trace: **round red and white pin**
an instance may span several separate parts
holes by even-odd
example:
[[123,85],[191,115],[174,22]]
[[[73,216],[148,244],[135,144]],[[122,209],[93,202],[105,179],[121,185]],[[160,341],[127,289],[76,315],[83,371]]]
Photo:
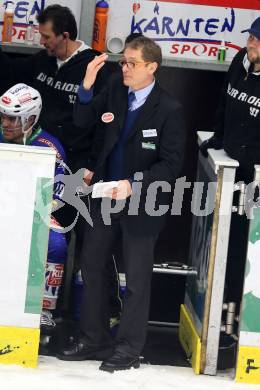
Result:
[[103,114],[101,118],[101,120],[105,123],[109,123],[113,121],[114,119],[114,114],[110,112],[107,112]]

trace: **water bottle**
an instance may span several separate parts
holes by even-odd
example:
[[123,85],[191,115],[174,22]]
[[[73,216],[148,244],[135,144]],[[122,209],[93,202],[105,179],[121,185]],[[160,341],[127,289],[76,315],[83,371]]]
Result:
[[106,32],[108,16],[109,6],[108,2],[104,0],[99,0],[96,5],[96,9],[94,23],[93,37],[92,44],[93,49],[94,49],[101,52],[105,50]]
[[227,49],[225,45],[225,41],[223,40],[222,39],[221,44],[218,51],[218,61],[221,63],[225,62],[226,54],[226,49]]
[[2,36],[2,42],[7,42],[11,43],[12,41],[12,34],[14,15],[14,4],[11,2],[10,1],[7,5],[7,6],[4,13],[3,25]]
[[119,278],[119,286],[120,298],[123,299],[125,293],[126,287],[126,275],[124,273],[120,273],[118,274]]
[[35,31],[34,27],[33,22],[34,21],[30,20],[27,27],[26,32],[25,39],[26,37],[26,42],[27,44],[32,45],[34,42]]

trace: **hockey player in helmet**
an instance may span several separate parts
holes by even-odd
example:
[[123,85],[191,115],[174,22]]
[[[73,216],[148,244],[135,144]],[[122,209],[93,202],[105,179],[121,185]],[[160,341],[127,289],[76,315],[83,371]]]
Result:
[[38,91],[28,85],[20,83],[15,85],[5,92],[0,98],[1,132],[1,142],[39,146],[50,146],[56,151],[58,159],[65,161],[65,154],[63,148],[57,139],[41,129],[37,124],[42,108],[42,100]]
[[39,92],[27,85],[23,84],[17,84],[6,92],[1,98],[0,102],[1,122],[4,140],[16,143],[26,143],[26,139],[32,132],[33,126],[37,123],[42,107],[42,100]]
[[[0,98],[0,111],[1,125],[0,142],[37,146],[50,147],[55,150],[57,159],[55,171],[55,175],[64,174],[64,164],[66,159],[63,147],[57,139],[42,129],[37,123],[42,109],[42,101],[40,93],[33,88],[25,84],[20,83],[15,85],[5,92]],[[54,190],[54,197],[58,198],[63,189],[60,183],[55,183]]]
[[[42,104],[42,100],[38,91],[28,85],[19,83],[13,86],[0,97],[0,118],[1,124],[0,143],[20,144],[46,147],[50,147],[56,151],[57,160],[55,172],[56,176],[64,173],[64,166],[65,154],[63,148],[58,140],[40,128],[37,124],[41,112]],[[42,331],[54,327],[55,323],[52,318],[52,312],[56,307],[59,289],[61,284],[64,264],[67,256],[67,245],[65,237],[62,231],[62,229],[52,215],[51,222],[45,280],[45,286],[41,324]],[[59,198],[59,191],[60,193],[59,183],[55,183],[54,192],[54,197]],[[55,285],[50,284],[54,274],[59,276],[59,280],[55,277]]]

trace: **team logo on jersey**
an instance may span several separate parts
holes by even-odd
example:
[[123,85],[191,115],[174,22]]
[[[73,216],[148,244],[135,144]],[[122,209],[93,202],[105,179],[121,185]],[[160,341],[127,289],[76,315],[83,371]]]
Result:
[[107,112],[103,114],[101,118],[102,122],[107,123],[109,123],[113,121],[114,119],[114,114],[110,112]]
[[10,104],[12,100],[8,97],[7,96],[3,96],[2,98],[2,102],[8,105],[9,104]]

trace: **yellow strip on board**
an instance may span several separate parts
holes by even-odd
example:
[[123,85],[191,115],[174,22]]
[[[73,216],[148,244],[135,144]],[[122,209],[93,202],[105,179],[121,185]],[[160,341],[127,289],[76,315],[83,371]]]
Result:
[[201,347],[201,342],[200,338],[190,317],[188,310],[185,305],[182,304],[181,307],[180,319],[179,334],[179,338],[183,348],[185,351],[188,357],[191,361],[192,367],[195,373],[196,374],[200,374],[200,369]]
[[239,382],[253,384],[260,384],[260,348],[244,346],[240,346],[239,349],[238,354],[236,374],[236,381]]
[[10,327],[0,327],[0,364],[20,365],[25,367],[36,368],[38,359],[38,354],[40,331],[39,329],[24,328]]

